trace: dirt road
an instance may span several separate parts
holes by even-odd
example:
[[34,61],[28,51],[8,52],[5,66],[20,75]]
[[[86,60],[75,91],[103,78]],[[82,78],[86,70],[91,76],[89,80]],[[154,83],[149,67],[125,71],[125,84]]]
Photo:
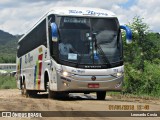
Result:
[[[137,105],[145,106],[149,106],[149,108],[146,108],[152,111],[160,111],[160,101],[158,100],[150,100],[134,99],[130,99],[122,100],[124,99],[118,100],[109,96],[107,96],[105,101],[101,101],[97,100],[94,94],[89,95],[79,94],[70,94],[69,98],[63,99],[49,99],[47,98],[47,94],[39,94],[37,97],[33,98],[26,98],[22,96],[21,95],[19,90],[15,89],[10,89],[12,90],[0,90],[0,111],[54,111],[61,112],[62,116],[63,116],[62,110],[63,111],[107,111],[115,109],[118,111],[119,107],[116,106],[126,106],[124,105],[134,106],[134,110],[138,110]],[[154,117],[148,117],[142,118],[134,117],[130,118],[124,117],[125,118],[115,117],[101,117],[99,114],[98,117],[58,117],[50,118],[52,117],[43,118],[45,117],[39,118],[2,118],[1,116],[0,120],[26,120],[30,119],[37,120],[61,120],[59,119],[71,120],[117,120],[121,119],[126,120],[130,119],[133,120],[138,120],[142,119],[149,120],[156,120],[160,119],[160,118]],[[85,113],[88,114],[90,113]]]

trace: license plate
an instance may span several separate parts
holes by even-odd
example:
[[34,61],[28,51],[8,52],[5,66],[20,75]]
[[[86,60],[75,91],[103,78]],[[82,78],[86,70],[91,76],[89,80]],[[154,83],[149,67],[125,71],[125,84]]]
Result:
[[88,88],[99,88],[99,84],[95,84],[89,83],[88,86]]

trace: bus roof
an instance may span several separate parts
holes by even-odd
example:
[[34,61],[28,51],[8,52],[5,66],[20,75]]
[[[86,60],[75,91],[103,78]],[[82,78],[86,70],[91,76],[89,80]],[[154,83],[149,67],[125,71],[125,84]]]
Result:
[[50,14],[55,14],[65,16],[85,16],[100,17],[115,17],[115,14],[112,12],[108,10],[97,8],[80,7],[79,7],[54,7],[56,8],[52,8],[49,13]]
[[112,17],[116,17],[114,13],[108,10],[104,9],[97,8],[81,7],[54,7],[52,8],[40,18],[38,22],[21,37],[18,42],[19,42],[29,33],[43,20],[47,17],[45,16],[51,15],[49,14],[54,14],[62,16],[71,16],[88,17],[86,16],[91,17],[99,17],[103,18],[101,17],[107,18]]

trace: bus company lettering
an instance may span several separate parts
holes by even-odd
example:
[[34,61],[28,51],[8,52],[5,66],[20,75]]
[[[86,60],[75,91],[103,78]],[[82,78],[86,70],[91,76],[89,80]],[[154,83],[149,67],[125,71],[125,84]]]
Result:
[[104,16],[108,16],[108,14],[106,13],[96,12],[91,10],[87,10],[87,14],[89,15],[93,15],[100,16],[100,15]]
[[85,70],[77,70],[77,73],[81,73],[79,74],[85,73]]
[[102,66],[85,66],[85,68],[97,68],[95,69],[99,68],[102,68]]
[[96,12],[92,10],[87,10],[85,13],[81,11],[75,10],[69,10],[69,14],[79,14],[88,15],[101,16],[101,15],[104,16],[108,16],[108,14],[106,13],[100,12]]
[[28,55],[25,55],[25,62],[26,64],[32,62],[33,60],[33,56],[29,55],[31,54],[29,52]]
[[74,10],[69,10],[69,14],[82,14],[83,12],[82,11]]

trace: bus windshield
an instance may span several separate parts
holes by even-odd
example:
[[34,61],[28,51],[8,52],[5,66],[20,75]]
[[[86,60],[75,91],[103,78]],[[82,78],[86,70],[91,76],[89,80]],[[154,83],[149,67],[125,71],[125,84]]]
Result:
[[92,64],[96,65],[105,64],[110,64],[118,62],[122,60],[122,47],[118,20],[115,18],[94,18],[74,17],[69,17],[63,16],[65,17],[58,17],[59,21],[58,25],[59,29],[59,56],[60,60],[65,61],[71,62],[77,64]]

